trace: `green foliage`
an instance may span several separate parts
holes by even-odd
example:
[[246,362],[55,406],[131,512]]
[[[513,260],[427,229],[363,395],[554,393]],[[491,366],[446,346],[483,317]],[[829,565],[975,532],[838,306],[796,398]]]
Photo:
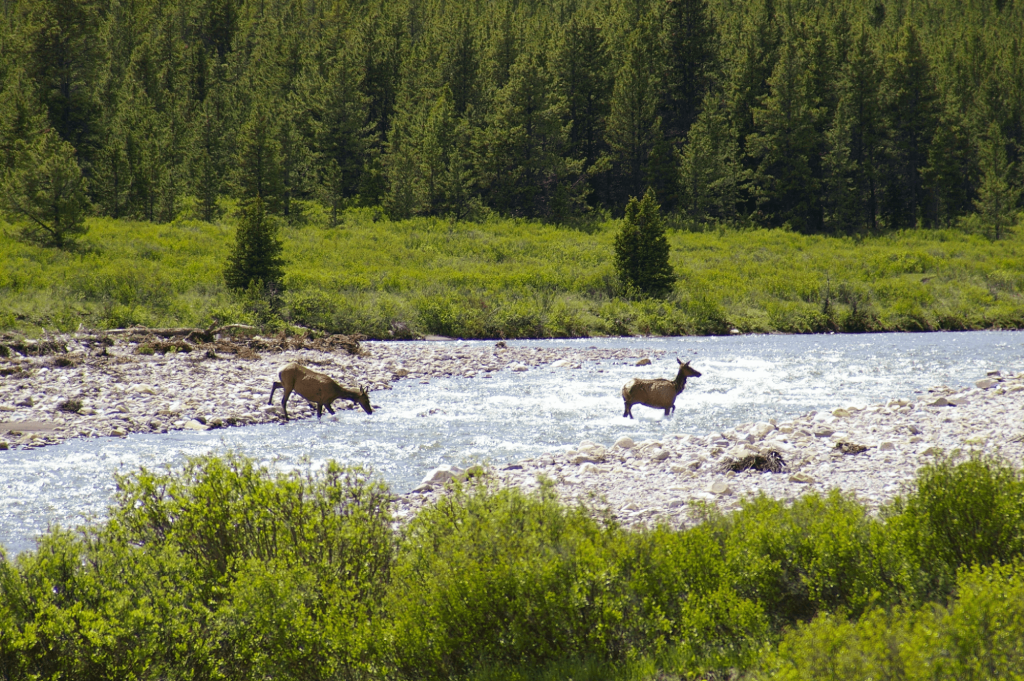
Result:
[[895,576],[912,599],[924,600],[953,593],[958,568],[971,565],[990,565],[997,562],[1009,562],[1024,553],[1024,484],[1016,470],[974,453],[969,459],[955,467],[945,462],[927,466],[920,471],[913,494],[894,503],[889,512],[893,517],[889,522],[893,554],[901,557]]
[[196,457],[177,469],[119,474],[115,499],[104,524],[72,532],[53,528],[32,551],[0,560],[0,666],[7,678],[160,678],[531,679],[769,678],[774,679],[1012,679],[1024,662],[1024,548],[1020,474],[983,457],[940,461],[925,470],[914,489],[879,518],[840,493],[805,496],[790,505],[759,497],[726,516],[696,509],[700,524],[682,531],[661,527],[628,531],[584,508],[562,506],[547,483],[534,492],[455,487],[398,529],[389,513],[392,494],[363,471],[327,465],[274,474],[244,456]]
[[256,296],[263,294],[275,297],[283,290],[284,260],[281,256],[283,247],[278,237],[278,225],[267,213],[263,199],[258,196],[242,209],[235,238],[234,250],[224,269],[224,278],[229,289],[242,292],[253,290]]
[[658,296],[667,293],[671,288],[675,277],[669,261],[670,247],[653,190],[649,188],[641,201],[632,198],[626,208],[625,217],[614,244],[616,271],[625,286],[642,294]]
[[28,140],[18,140],[15,144],[19,147],[14,167],[4,176],[0,191],[2,195],[2,211],[13,219],[24,223],[18,235],[27,242],[62,249],[72,248],[76,242],[87,230],[84,221],[88,206],[85,189],[86,185],[70,144],[62,140],[52,131],[45,131]]

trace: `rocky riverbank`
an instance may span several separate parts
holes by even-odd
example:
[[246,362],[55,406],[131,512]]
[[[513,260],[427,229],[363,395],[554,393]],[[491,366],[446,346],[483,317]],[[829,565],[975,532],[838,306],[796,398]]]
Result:
[[[625,527],[666,525],[680,529],[696,522],[692,501],[707,502],[726,512],[737,509],[744,498],[761,494],[787,502],[809,492],[825,493],[834,487],[854,496],[872,511],[904,491],[921,467],[945,455],[965,456],[974,451],[996,455],[1020,469],[1024,463],[1024,375],[1005,376],[993,371],[965,390],[936,387],[918,400],[898,399],[861,408],[839,408],[829,412],[813,412],[792,420],[749,423],[703,437],[676,435],[661,440],[636,442],[625,436],[614,443],[582,442],[578,445],[492,471],[476,471],[496,480],[499,485],[533,489],[546,477],[565,502],[609,511]],[[430,473],[415,493],[400,500],[399,517],[409,516],[443,490],[447,479],[466,476],[466,472],[444,466]]]

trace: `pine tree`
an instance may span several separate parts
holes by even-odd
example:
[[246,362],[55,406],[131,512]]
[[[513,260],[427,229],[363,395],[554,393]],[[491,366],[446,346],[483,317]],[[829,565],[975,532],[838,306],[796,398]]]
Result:
[[27,28],[27,72],[37,85],[40,97],[48,111],[48,119],[63,140],[67,140],[79,153],[81,162],[88,165],[98,140],[100,111],[97,95],[97,77],[101,55],[98,34],[101,12],[97,0],[39,0],[25,4],[28,11]]
[[697,117],[702,101],[712,82],[717,60],[717,28],[710,14],[706,0],[666,0],[660,35],[664,57],[661,115],[666,137],[672,140],[682,140]]
[[284,261],[281,255],[283,248],[278,236],[278,228],[272,217],[267,214],[262,197],[257,196],[243,208],[236,234],[234,249],[227,262],[224,273],[226,285],[232,290],[242,292],[255,288],[272,298],[279,296],[284,289],[283,278]]
[[281,151],[275,123],[263,98],[257,95],[248,118],[238,133],[233,184],[235,197],[247,202],[259,197],[265,210],[272,213],[280,212],[282,205],[284,189],[281,170]]
[[938,120],[938,99],[931,73],[931,67],[913,25],[907,24],[903,28],[897,49],[889,58],[883,86],[883,109],[887,130],[884,178],[885,188],[883,210],[888,228],[907,228],[916,226],[926,197],[921,171],[927,166],[929,150]]
[[947,227],[953,225],[957,218],[970,212],[972,208],[972,198],[978,182],[978,165],[975,151],[966,124],[958,114],[947,112],[941,116],[928,151],[928,165],[922,171],[925,195],[925,200],[922,206],[922,215],[926,225]]
[[856,198],[854,209],[852,231],[873,233],[877,232],[877,221],[880,209],[881,182],[879,176],[879,163],[883,155],[884,129],[880,108],[879,93],[881,71],[876,57],[870,46],[868,32],[862,31],[852,47],[849,60],[840,82],[841,97],[847,98],[850,119],[849,162],[853,169],[853,188]]
[[610,107],[612,87],[608,50],[603,32],[591,15],[581,16],[576,14],[565,26],[553,46],[550,66],[553,76],[552,86],[557,97],[565,102],[563,124],[569,127],[570,152],[574,158],[585,160],[588,165],[593,165],[606,150],[603,140],[603,134]]
[[295,97],[295,106],[305,121],[303,134],[309,161],[314,168],[309,178],[312,182],[312,194],[331,210],[331,226],[337,225],[340,210],[358,195],[364,171],[368,149],[372,143],[372,128],[367,123],[369,99],[360,91],[360,77],[357,61],[343,48],[332,56],[321,66],[312,61],[306,64],[301,83]]
[[75,157],[75,151],[69,143],[61,139],[55,130],[51,129],[31,139],[20,143],[15,168],[6,175],[0,188],[0,199],[3,211],[12,219],[24,223],[18,234],[27,242],[62,249],[71,248],[87,230],[84,222],[89,206],[86,193],[86,184]]
[[506,83],[495,95],[486,127],[478,132],[474,142],[479,161],[479,179],[489,205],[504,214],[537,217],[551,216],[553,198],[568,185],[574,188],[575,199],[586,185],[579,181],[584,162],[572,160],[564,156],[568,132],[561,123],[563,103],[550,99],[546,71],[540,62],[540,57],[532,52],[523,52],[513,65]]
[[1013,224],[1018,201],[1022,193],[1022,187],[1014,181],[1014,166],[1008,159],[1006,151],[1006,141],[998,125],[992,121],[979,145],[980,164],[982,175],[975,206],[984,224],[991,230],[990,235],[996,240],[1002,239],[1007,234],[1007,228]]
[[780,226],[787,224],[804,233],[815,233],[821,230],[822,218],[820,200],[821,174],[817,164],[824,150],[824,140],[817,127],[822,112],[813,100],[809,88],[809,69],[806,58],[795,41],[789,41],[780,50],[780,56],[770,80],[770,93],[754,111],[755,132],[747,138],[747,155],[757,163],[751,184],[761,218],[767,225]]
[[610,148],[615,170],[617,189],[613,194],[623,200],[629,196],[641,195],[649,184],[649,165],[652,153],[662,140],[661,119],[657,114],[659,85],[654,66],[649,27],[640,27],[631,34],[626,45],[623,63],[616,75],[606,133],[606,139]]
[[690,219],[701,221],[711,218],[727,220],[735,218],[740,194],[739,184],[743,175],[743,169],[739,159],[740,152],[735,130],[731,126],[720,94],[712,92],[707,97],[700,114],[690,130],[680,158],[679,181],[682,208]]
[[624,219],[614,242],[614,261],[616,270],[627,291],[652,296],[660,296],[670,292],[675,276],[669,261],[670,247],[653,189],[648,189],[641,200],[632,197],[626,206]]

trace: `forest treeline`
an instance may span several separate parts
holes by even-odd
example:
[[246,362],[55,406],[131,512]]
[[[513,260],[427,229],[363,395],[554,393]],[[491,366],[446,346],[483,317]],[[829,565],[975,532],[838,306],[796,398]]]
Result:
[[270,213],[298,216],[306,200],[324,205],[335,223],[342,209],[376,205],[392,220],[420,215],[472,219],[488,212],[560,223],[621,214],[629,198],[653,188],[662,209],[694,224],[716,219],[823,234],[865,234],[917,226],[955,226],[968,215],[999,239],[1020,206],[1024,147],[1024,3],[1013,0],[793,0],[493,0],[9,0],[3,3],[0,45],[0,161],[8,197],[50,191],[84,197],[96,215],[167,222],[185,212],[208,221],[218,217],[222,198],[261,199]]

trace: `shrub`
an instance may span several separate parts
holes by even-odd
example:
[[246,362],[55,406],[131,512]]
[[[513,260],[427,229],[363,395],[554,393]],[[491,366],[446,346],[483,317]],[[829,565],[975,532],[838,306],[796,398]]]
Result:
[[920,469],[912,493],[893,502],[886,510],[887,540],[891,542],[890,555],[898,562],[888,568],[909,597],[918,601],[941,600],[952,594],[958,569],[975,565],[990,565],[996,562],[1010,562],[1024,554],[1024,486],[1017,471],[1003,463],[973,452],[967,459],[957,464],[951,457]]

